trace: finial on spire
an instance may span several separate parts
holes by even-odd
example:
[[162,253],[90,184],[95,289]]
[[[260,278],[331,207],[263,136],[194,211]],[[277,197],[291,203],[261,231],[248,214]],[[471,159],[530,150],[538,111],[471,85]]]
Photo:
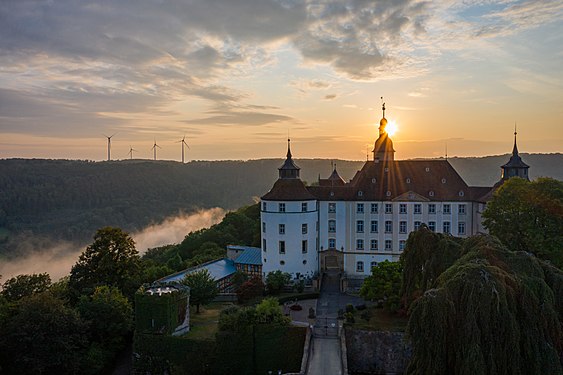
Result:
[[288,136],[288,145],[287,158],[291,158],[292,156],[290,148],[290,139]]
[[447,143],[447,139],[445,142],[445,160],[449,159],[448,158],[448,154]]
[[381,98],[382,104],[383,118],[385,118],[385,102],[382,100],[384,99],[383,96]]

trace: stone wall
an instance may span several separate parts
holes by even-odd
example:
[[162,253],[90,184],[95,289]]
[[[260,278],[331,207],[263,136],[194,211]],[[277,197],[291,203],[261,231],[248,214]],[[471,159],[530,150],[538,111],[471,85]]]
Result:
[[345,332],[347,351],[348,369],[350,374],[401,374],[405,371],[412,352],[410,344],[404,340],[405,333],[401,332],[381,331],[371,331],[346,328]]

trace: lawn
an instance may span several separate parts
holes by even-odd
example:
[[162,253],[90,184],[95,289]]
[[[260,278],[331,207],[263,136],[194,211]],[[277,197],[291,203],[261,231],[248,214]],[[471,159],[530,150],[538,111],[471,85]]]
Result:
[[189,338],[205,340],[214,340],[216,332],[218,331],[218,323],[220,312],[226,308],[233,305],[232,303],[224,302],[215,302],[208,305],[200,307],[200,314],[196,313],[195,305],[190,307],[190,332],[187,334]]
[[[374,307],[370,307],[366,310],[358,311],[356,309],[354,313],[355,323],[349,325],[354,328],[360,329],[371,330],[394,331],[399,331],[404,332],[409,318],[396,315],[388,312],[381,308]],[[369,321],[363,318],[369,316]]]

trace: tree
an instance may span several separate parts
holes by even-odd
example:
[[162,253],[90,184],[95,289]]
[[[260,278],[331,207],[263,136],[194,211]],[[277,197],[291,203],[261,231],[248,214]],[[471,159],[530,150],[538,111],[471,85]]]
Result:
[[512,178],[507,181],[496,191],[483,214],[485,226],[506,245],[512,250],[528,251],[543,259],[551,261],[556,267],[563,268],[563,199],[563,182],[550,178],[539,178],[532,182],[519,178]]
[[46,273],[42,273],[40,274],[24,274],[8,279],[2,286],[2,295],[10,302],[16,301],[24,297],[30,296],[33,294],[40,293],[48,290],[51,284],[51,277]]
[[239,303],[243,303],[254,298],[256,298],[263,295],[264,291],[264,284],[261,278],[256,276],[251,279],[244,282],[241,286],[237,288],[237,298]]
[[77,307],[81,317],[89,323],[89,328],[90,334],[93,340],[99,343],[113,354],[123,346],[125,336],[132,332],[133,324],[133,311],[131,303],[128,300],[116,287],[101,286],[96,288],[92,296],[82,296]]
[[360,290],[360,295],[366,299],[373,300],[383,300],[383,307],[390,312],[395,312],[399,309],[399,305],[402,273],[402,265],[398,262],[390,262],[386,260],[383,262],[378,263],[376,267],[372,267],[371,275],[366,278]]
[[211,276],[207,270],[203,269],[186,275],[182,283],[190,288],[190,303],[195,304],[196,306],[196,313],[200,313],[200,305],[210,303],[218,293],[216,282]]
[[273,295],[278,294],[283,290],[284,286],[288,284],[291,280],[291,276],[289,273],[285,273],[279,270],[277,270],[268,273],[266,277],[266,286],[268,293]]
[[3,372],[17,374],[69,374],[80,373],[81,362],[87,346],[86,334],[87,324],[81,320],[77,312],[67,307],[63,303],[48,292],[37,294],[24,298],[18,302],[13,313],[2,328],[2,335],[0,335],[0,360]]
[[130,299],[139,286],[141,277],[140,260],[133,239],[119,228],[105,227],[97,231],[94,237],[94,241],[80,256],[78,261],[72,268],[69,281],[69,289],[73,292],[73,296],[76,300],[80,294],[92,294],[97,286],[107,285],[116,287]]
[[[510,251],[493,236],[481,235],[462,240],[458,258],[454,260],[440,273],[427,284],[420,297],[411,304],[410,317],[406,331],[413,345],[413,353],[406,374],[562,374],[561,355],[563,351],[563,334],[561,322],[563,307],[563,272],[529,253]],[[407,273],[406,270],[419,270],[429,263],[424,257],[411,255],[404,258],[404,284],[417,285],[412,279],[415,273]],[[439,247],[441,238],[437,236],[414,237],[412,241],[425,239],[426,254]],[[421,248],[420,244],[411,243],[413,253]],[[433,267],[437,270],[443,267]]]

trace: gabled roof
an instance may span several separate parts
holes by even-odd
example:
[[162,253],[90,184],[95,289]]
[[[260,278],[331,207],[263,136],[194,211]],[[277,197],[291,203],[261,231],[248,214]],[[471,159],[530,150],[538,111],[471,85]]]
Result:
[[237,246],[237,248],[240,248],[244,251],[234,260],[235,264],[262,265],[261,254],[261,249],[255,247]]

